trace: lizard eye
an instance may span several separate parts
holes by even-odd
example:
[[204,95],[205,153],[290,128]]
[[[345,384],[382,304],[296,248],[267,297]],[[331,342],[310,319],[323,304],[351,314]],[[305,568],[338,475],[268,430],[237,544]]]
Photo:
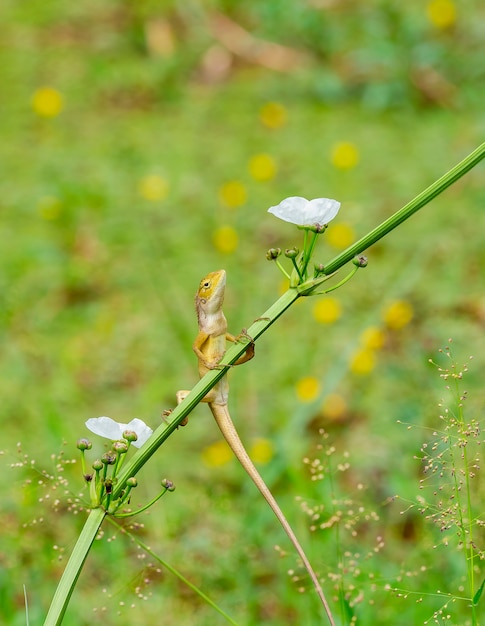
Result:
[[210,287],[210,283],[209,281],[205,281],[203,284],[203,287],[208,288]]

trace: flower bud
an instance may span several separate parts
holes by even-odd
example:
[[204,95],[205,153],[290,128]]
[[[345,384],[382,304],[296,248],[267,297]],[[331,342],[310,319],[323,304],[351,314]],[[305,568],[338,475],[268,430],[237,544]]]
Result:
[[100,459],[96,459],[92,464],[92,468],[96,471],[100,471],[102,469],[103,465],[102,461]]
[[138,485],[136,477],[131,477],[127,479],[126,484],[127,486],[131,488],[134,488]]
[[101,458],[101,462],[105,465],[111,465],[115,464],[116,460],[116,455],[112,452],[114,451],[110,451],[105,453],[104,453]]
[[161,483],[161,484],[167,491],[171,491],[172,493],[175,489],[175,486],[173,482],[171,480],[167,479],[163,479]]
[[329,224],[322,224],[316,223],[312,226],[311,230],[318,234],[322,233],[327,229],[328,225]]
[[281,249],[279,248],[272,248],[267,251],[266,256],[267,260],[273,260],[277,259],[280,255],[281,253]]
[[293,259],[297,257],[299,253],[299,252],[298,248],[291,248],[285,250],[285,256],[288,258]]
[[77,448],[82,451],[89,450],[92,448],[92,444],[89,440],[85,438],[82,438],[77,441]]
[[359,255],[353,258],[352,262],[353,264],[358,267],[366,267],[368,263],[368,260],[366,256],[362,255]]
[[125,430],[122,434],[123,438],[125,438],[128,442],[132,442],[137,441],[138,437],[137,433],[133,430]]
[[312,224],[304,225],[300,225],[299,224],[298,229],[303,230],[314,232],[314,233],[319,234],[323,233],[327,228],[327,224],[314,223]]
[[114,442],[113,443],[113,449],[116,453],[123,454],[127,452],[128,448],[128,444],[124,441],[116,441]]

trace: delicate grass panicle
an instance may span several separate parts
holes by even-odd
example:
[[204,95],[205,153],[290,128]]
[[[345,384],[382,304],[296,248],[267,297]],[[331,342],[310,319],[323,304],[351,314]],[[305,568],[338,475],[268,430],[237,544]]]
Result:
[[312,481],[320,483],[319,490],[323,502],[314,503],[299,498],[302,509],[309,518],[311,532],[327,534],[326,540],[332,545],[331,555],[327,562],[325,580],[332,590],[333,598],[339,608],[341,615],[347,618],[349,624],[357,623],[359,605],[366,603],[371,606],[375,603],[374,594],[378,587],[372,563],[385,547],[385,541],[381,534],[380,515],[369,504],[366,498],[368,487],[362,483],[352,469],[351,456],[347,450],[339,451],[332,442],[329,435],[324,429],[320,429],[321,442],[317,447],[317,454],[312,458],[306,457],[304,461]]
[[482,434],[484,418],[467,417],[465,406],[468,394],[462,387],[464,377],[468,372],[468,365],[458,366],[453,357],[450,344],[441,353],[448,362],[447,366],[429,361],[437,367],[440,376],[445,382],[449,398],[440,402],[439,428],[433,429],[431,438],[421,446],[419,459],[422,465],[422,477],[419,482],[420,494],[404,513],[413,509],[418,510],[425,520],[435,525],[439,530],[438,540],[432,547],[443,557],[443,549],[451,550],[447,557],[450,564],[457,553],[462,555],[461,573],[456,580],[457,564],[450,566],[450,589],[435,591],[444,601],[426,623],[453,623],[453,606],[459,604],[469,607],[470,624],[478,626],[478,605],[485,583],[483,563],[485,559],[483,505],[483,486],[479,481],[481,444],[485,441]]
[[17,445],[17,460],[10,462],[10,468],[22,471],[25,477],[23,486],[30,499],[34,493],[39,505],[38,511],[39,516],[25,523],[24,527],[31,526],[45,522],[44,514],[58,513],[61,509],[77,514],[85,509],[82,499],[74,494],[70,489],[68,479],[65,474],[66,467],[76,463],[76,459],[66,459],[62,451],[50,456],[50,468],[40,467],[38,462],[27,453],[23,451],[20,441]]

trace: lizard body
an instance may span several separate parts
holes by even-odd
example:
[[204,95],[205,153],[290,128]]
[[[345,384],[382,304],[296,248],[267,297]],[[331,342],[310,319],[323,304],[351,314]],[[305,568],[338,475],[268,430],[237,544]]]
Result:
[[[224,269],[211,273],[201,280],[195,299],[199,330],[193,345],[193,349],[198,359],[199,376],[203,377],[208,371],[217,367],[226,352],[226,340],[234,342],[238,339],[227,332],[227,322],[222,309],[226,282],[226,274]],[[310,577],[327,614],[331,625],[334,626],[333,618],[317,576],[295,534],[271,492],[255,467],[242,443],[228,411],[228,387],[227,376],[224,376],[213,388],[202,401],[207,402],[218,426],[231,449],[274,513],[299,555]],[[251,359],[254,355],[254,346],[251,341],[246,351],[233,365],[241,364]],[[188,391],[182,390],[176,393],[178,404],[186,397]]]

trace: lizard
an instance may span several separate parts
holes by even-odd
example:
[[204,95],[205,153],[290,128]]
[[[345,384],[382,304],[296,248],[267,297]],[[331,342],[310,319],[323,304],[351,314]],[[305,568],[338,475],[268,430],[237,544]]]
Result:
[[[227,321],[222,310],[226,284],[226,270],[219,270],[210,273],[201,280],[195,298],[195,304],[199,331],[192,347],[197,357],[200,379],[209,371],[220,366],[226,350],[226,341],[237,342],[240,338],[227,333]],[[241,465],[267,502],[296,550],[308,573],[327,614],[330,624],[335,625],[325,596],[317,576],[295,534],[273,495],[251,460],[239,436],[228,410],[228,388],[227,376],[224,376],[201,401],[207,403],[223,436]],[[241,364],[250,360],[254,355],[254,343],[251,339],[246,350],[233,365]],[[178,404],[189,394],[189,390],[179,390],[176,395]]]

